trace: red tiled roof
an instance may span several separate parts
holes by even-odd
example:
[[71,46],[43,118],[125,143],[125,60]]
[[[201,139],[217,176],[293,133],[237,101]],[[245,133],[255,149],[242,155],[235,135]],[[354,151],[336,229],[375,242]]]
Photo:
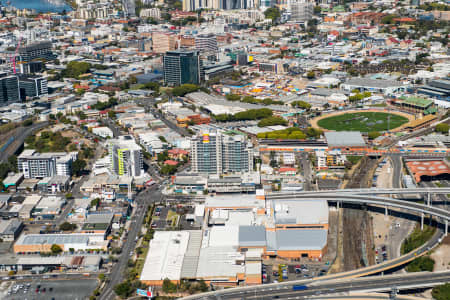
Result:
[[165,163],[163,164],[174,166],[178,165],[178,162],[173,160],[167,160],[163,162]]
[[281,167],[279,170],[280,173],[285,172],[292,172],[292,171],[296,172],[297,170],[296,168],[288,167]]
[[179,154],[186,155],[188,154],[188,151],[181,149],[172,149],[168,150],[169,155],[170,154],[179,155]]

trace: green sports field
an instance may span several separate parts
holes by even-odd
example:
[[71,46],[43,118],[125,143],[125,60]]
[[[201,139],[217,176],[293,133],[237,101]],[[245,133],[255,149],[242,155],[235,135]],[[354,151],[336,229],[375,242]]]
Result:
[[396,128],[408,122],[407,118],[399,115],[380,112],[359,112],[357,113],[348,113],[332,116],[319,120],[317,124],[321,127],[325,129],[337,131],[358,131],[362,132],[381,131],[388,131],[388,119],[390,116],[389,126],[389,130]]

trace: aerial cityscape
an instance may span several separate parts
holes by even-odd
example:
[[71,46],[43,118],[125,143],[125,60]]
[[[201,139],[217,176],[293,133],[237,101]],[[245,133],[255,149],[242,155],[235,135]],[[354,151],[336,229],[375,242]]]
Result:
[[450,300],[450,138],[450,0],[444,0],[92,0],[0,0],[0,300],[58,300],[179,299],[188,300],[349,299]]

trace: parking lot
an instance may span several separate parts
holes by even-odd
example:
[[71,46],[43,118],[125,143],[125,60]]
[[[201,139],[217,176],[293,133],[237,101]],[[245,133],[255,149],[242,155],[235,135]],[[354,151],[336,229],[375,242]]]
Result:
[[329,266],[326,262],[314,262],[306,261],[308,262],[282,263],[274,263],[269,261],[271,260],[266,260],[263,264],[263,270],[262,274],[263,278],[263,283],[271,283],[275,282],[297,280],[310,278],[315,277],[323,276],[327,273]]
[[[175,223],[180,229],[184,230],[188,230],[199,229],[199,227],[193,224],[193,222],[186,220],[186,214],[191,214],[194,212],[194,208],[191,206],[176,206],[172,205],[167,207],[161,206],[157,206],[154,211],[153,215],[152,228],[158,230],[163,230],[168,227],[173,227]],[[176,220],[177,222],[173,221]]]
[[154,213],[153,212],[153,217],[152,228],[155,229],[163,229],[167,226],[167,222],[166,219],[169,211],[169,207],[164,207],[158,206],[157,208],[156,206]]
[[8,286],[1,286],[4,288],[0,292],[0,299],[17,300],[35,299],[36,300],[48,300],[52,299],[59,300],[75,300],[88,299],[97,286],[97,280],[88,279],[68,280],[38,280],[36,279],[31,281],[13,282]]

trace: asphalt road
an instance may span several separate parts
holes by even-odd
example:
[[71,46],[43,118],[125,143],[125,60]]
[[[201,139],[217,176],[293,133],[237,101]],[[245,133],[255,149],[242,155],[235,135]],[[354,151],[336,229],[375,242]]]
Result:
[[[389,276],[384,276],[365,278],[361,278],[357,280],[347,280],[338,282],[328,283],[327,282],[308,285],[308,290],[301,292],[292,290],[292,287],[288,287],[284,290],[269,291],[265,290],[261,290],[261,294],[254,295],[248,294],[244,297],[247,299],[273,299],[274,296],[278,296],[281,300],[295,296],[308,299],[312,296],[316,296],[329,294],[351,292],[374,290],[382,290],[389,291],[397,288],[401,289],[403,287],[421,287],[430,286],[434,284],[440,284],[446,282],[450,282],[450,272],[440,273],[428,273],[415,274],[411,276],[409,274]],[[224,299],[229,299],[233,297],[220,297]]]
[[109,119],[105,119],[104,121],[106,125],[113,133],[113,135],[115,138],[121,135],[120,129],[113,121]]
[[[299,297],[295,299],[311,299],[311,297],[341,293],[375,291],[388,291],[400,289],[405,289],[418,288],[450,282],[450,271],[435,273],[424,272],[395,275],[391,275],[353,279],[338,280],[334,281],[310,280],[304,280],[298,283],[288,282],[281,284],[273,284],[261,285],[253,287],[240,288],[224,290],[185,297],[181,299],[266,299],[285,299],[295,297]],[[293,291],[293,285],[298,285],[307,286],[307,290],[297,291]]]
[[37,123],[33,123],[31,126],[27,127],[21,127],[16,129],[15,139],[14,140],[4,151],[0,153],[0,160],[1,162],[5,162],[7,161],[9,156],[14,155],[23,144],[26,138],[30,135],[35,131],[41,129],[45,127],[50,123],[47,122],[41,122]]
[[[409,235],[410,231],[414,228],[415,222],[408,219],[402,218],[393,222],[396,224],[391,224],[389,232],[389,237],[387,245],[388,259],[392,259],[397,258],[401,255],[401,246],[406,237]],[[403,171],[402,173],[403,166],[402,157],[397,155],[393,155],[389,157],[391,162],[392,172],[392,188],[402,188],[402,179]],[[401,193],[396,197],[402,198]]]
[[98,299],[105,300],[113,299],[116,296],[113,290],[114,286],[123,281],[124,276],[129,258],[130,251],[133,251],[136,245],[136,239],[141,229],[145,214],[150,204],[160,201],[161,195],[158,184],[156,184],[141,192],[136,196],[135,201],[137,207],[135,207],[130,228],[128,232],[128,237],[122,247],[122,252],[118,261],[114,266],[108,279],[108,283],[102,292],[102,293]]
[[396,155],[392,155],[391,154],[390,159],[392,163],[393,174],[393,178],[392,187],[395,188],[402,188],[402,181],[401,183],[402,177],[402,160],[401,156]]
[[305,180],[304,185],[304,189],[305,191],[309,191],[313,190],[312,180],[312,176],[311,163],[309,159],[309,154],[307,153],[300,153],[299,156],[303,173],[304,179]]

